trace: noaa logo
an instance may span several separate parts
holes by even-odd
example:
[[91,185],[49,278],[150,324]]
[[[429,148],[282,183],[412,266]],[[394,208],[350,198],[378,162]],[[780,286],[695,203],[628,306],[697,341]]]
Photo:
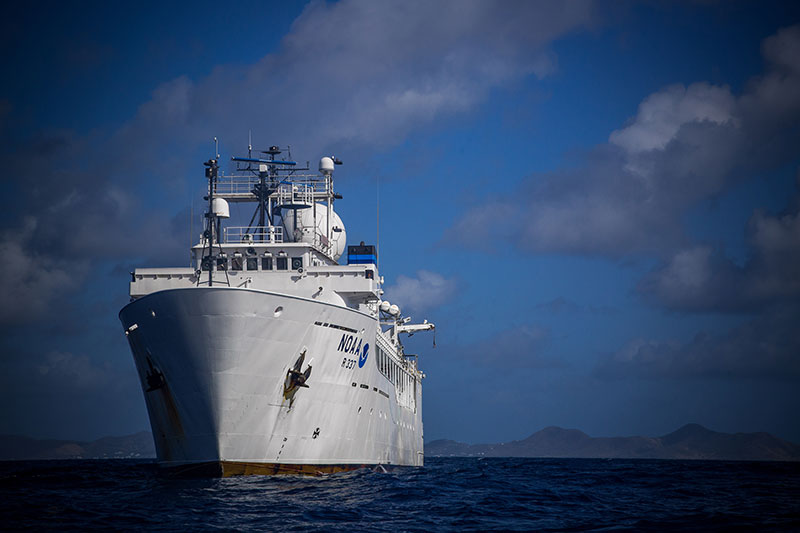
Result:
[[362,341],[364,340],[358,338],[353,335],[343,334],[338,347],[338,351],[355,356],[358,355],[358,365],[360,368],[364,366],[369,354],[369,344]]

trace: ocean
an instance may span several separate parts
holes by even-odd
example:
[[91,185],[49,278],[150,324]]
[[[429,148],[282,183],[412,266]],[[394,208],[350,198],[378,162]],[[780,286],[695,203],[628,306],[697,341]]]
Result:
[[800,530],[800,463],[701,461],[493,458],[427,458],[425,468],[378,472],[367,470],[317,477],[175,478],[162,474],[151,460],[88,460],[0,462],[0,530],[109,531],[113,530],[196,531],[466,531],[508,530],[543,531],[652,530],[664,531]]

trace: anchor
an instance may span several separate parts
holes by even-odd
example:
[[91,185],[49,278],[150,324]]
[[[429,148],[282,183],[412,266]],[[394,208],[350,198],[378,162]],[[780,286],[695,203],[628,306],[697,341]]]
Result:
[[283,395],[285,399],[290,400],[290,406],[293,401],[295,393],[302,387],[307,388],[309,387],[306,382],[310,376],[312,368],[309,364],[305,371],[301,372],[302,365],[304,361],[306,353],[306,348],[304,347],[300,355],[292,368],[289,369],[285,378]]
[[166,384],[163,373],[162,373],[156,368],[154,366],[150,358],[151,357],[145,357],[149,367],[149,370],[146,374],[146,380],[149,387],[145,392],[150,392],[161,388],[165,386]]

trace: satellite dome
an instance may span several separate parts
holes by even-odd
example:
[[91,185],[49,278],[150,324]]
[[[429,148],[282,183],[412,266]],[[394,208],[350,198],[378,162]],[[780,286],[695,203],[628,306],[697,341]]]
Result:
[[212,201],[212,210],[214,215],[219,218],[230,218],[230,212],[228,203],[225,199],[221,198],[214,198]]
[[331,215],[330,226],[331,230],[329,246],[327,250],[325,244],[328,220],[327,221],[328,206],[322,203],[316,203],[315,206],[299,209],[282,208],[281,213],[284,227],[289,241],[296,242],[302,242],[316,245],[327,252],[334,260],[338,260],[343,254],[346,248],[346,233],[344,225],[337,213],[331,209]]
[[329,175],[333,173],[334,167],[334,162],[332,158],[328,157],[324,157],[320,159],[319,167],[319,171],[324,175]]

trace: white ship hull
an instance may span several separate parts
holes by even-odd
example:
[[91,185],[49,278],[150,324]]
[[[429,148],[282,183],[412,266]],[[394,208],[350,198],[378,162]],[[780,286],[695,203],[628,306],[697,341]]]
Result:
[[[377,464],[420,466],[424,463],[420,383],[415,379],[401,401],[400,392],[378,368],[377,319],[356,310],[311,299],[253,289],[221,287],[195,287],[157,291],[134,301],[120,311],[120,319],[126,329],[143,388],[160,465],[184,468],[211,466],[212,472],[224,475],[252,473],[330,472]],[[285,397],[286,376],[305,348],[303,370],[312,365],[306,388],[298,388],[291,400]],[[161,373],[164,379],[153,388],[153,375]]]

